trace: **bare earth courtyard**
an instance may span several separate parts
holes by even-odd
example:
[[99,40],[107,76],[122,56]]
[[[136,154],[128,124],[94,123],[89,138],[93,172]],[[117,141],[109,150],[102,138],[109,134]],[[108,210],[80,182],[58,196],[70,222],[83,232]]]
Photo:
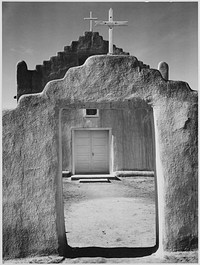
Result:
[[155,225],[155,198],[154,177],[129,177],[127,178],[122,178],[105,183],[79,183],[79,181],[71,181],[67,178],[63,178],[64,209],[66,233],[68,244],[72,247],[89,247],[93,246],[98,247],[154,247],[156,238]]
[[[117,180],[112,180],[108,183],[79,183],[79,181],[72,181],[68,178],[63,178],[63,187],[64,209],[66,233],[68,244],[72,247],[103,247],[107,248],[118,247],[150,247],[155,245],[156,236],[155,207],[155,185],[153,177],[128,177]],[[198,263],[198,251],[191,252],[182,252],[166,253],[162,258],[155,253],[151,255],[138,258],[107,258],[99,256],[95,257],[82,257],[66,258],[57,256],[29,257],[22,259],[7,260],[3,262],[9,264],[16,263],[20,264],[25,263],[45,264],[60,263],[153,263]]]
[[[156,243],[156,194],[154,177],[149,177],[136,176],[132,177],[123,177],[116,180],[112,180],[108,183],[79,183],[79,181],[71,181],[67,178],[63,178],[63,186],[64,208],[66,235],[68,243],[71,247],[102,247],[110,249],[114,247],[130,247],[134,248],[141,247],[153,247]],[[71,259],[71,263],[163,263],[197,263],[198,257],[197,252],[180,252],[175,253],[168,253],[161,259],[156,253],[149,256],[138,258],[131,258],[79,257]],[[70,263],[70,260],[64,259],[63,263]]]

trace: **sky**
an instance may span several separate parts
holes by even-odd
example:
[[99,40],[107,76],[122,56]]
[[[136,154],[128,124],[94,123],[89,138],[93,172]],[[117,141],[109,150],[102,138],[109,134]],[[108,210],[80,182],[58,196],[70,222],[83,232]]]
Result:
[[[121,21],[128,20],[128,26],[115,28],[113,34],[115,45],[134,56],[139,60],[147,64],[152,68],[157,69],[159,62],[164,61],[169,64],[169,80],[179,80],[187,82],[193,90],[197,90],[198,82],[198,2],[96,2],[2,2],[2,108],[15,108],[17,103],[14,97],[17,93],[16,70],[17,63],[23,60],[26,62],[29,70],[34,70],[36,65],[42,64],[44,60],[48,60],[59,52],[64,50],[64,46],[70,45],[72,41],[78,40],[79,36],[83,36],[85,31],[89,31],[89,22],[83,19],[89,16],[89,12],[92,11],[94,16],[101,20],[108,20],[108,11],[112,6],[114,15],[114,20]],[[92,31],[97,31],[106,40],[108,40],[108,27],[98,26]]]

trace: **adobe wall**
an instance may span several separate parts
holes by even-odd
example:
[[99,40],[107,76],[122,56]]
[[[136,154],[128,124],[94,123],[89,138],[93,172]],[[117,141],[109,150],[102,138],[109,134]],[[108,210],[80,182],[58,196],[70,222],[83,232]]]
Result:
[[67,251],[67,244],[65,234],[62,198],[62,145],[60,140],[62,135],[61,126],[61,109],[67,108],[76,109],[84,108],[113,109],[124,107],[129,107],[149,104],[153,109],[155,129],[156,153],[156,168],[158,188],[159,227],[160,245],[167,251],[173,251],[190,250],[197,247],[197,203],[198,199],[197,192],[197,167],[198,163],[197,142],[197,93],[191,90],[187,83],[178,81],[167,81],[163,79],[159,71],[153,69],[141,68],[137,59],[132,56],[93,56],[88,59],[83,66],[70,68],[63,79],[49,82],[42,93],[33,95],[22,96],[16,109],[5,111],[3,115],[3,249],[4,257],[20,257],[28,255],[47,254],[58,252],[62,255]]
[[113,157],[113,163],[112,167],[113,171],[128,170],[154,170],[154,158],[153,151],[154,147],[153,142],[153,126],[151,117],[153,116],[152,110],[147,104],[146,108],[138,106],[138,108],[125,109],[107,110],[103,109],[99,111],[99,117],[95,118],[90,118],[84,117],[83,109],[79,110],[63,110],[62,115],[62,135],[63,157],[63,169],[72,172],[72,128],[112,128],[113,141],[112,145]]
[[[103,40],[102,36],[100,36],[98,32],[85,32],[85,35],[79,37],[78,41],[72,41],[71,46],[65,46],[63,52],[58,52],[56,56],[52,56],[49,60],[43,61],[43,65],[36,65],[36,70],[28,70],[26,62],[22,61],[18,63],[17,68],[17,100],[24,94],[30,94],[42,92],[46,84],[51,80],[63,78],[68,69],[71,67],[82,65],[88,57],[92,55],[107,54],[108,52],[108,41]],[[122,48],[117,48],[114,44],[113,50],[114,54],[128,55],[129,53],[124,52]]]

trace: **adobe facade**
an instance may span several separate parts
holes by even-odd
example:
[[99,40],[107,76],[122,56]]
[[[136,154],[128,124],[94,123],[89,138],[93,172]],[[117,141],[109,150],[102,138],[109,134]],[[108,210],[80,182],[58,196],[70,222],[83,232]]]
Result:
[[[132,113],[127,110],[100,110],[97,118],[86,118],[82,110],[73,110],[69,113],[63,110],[62,123],[63,131],[63,170],[74,174],[72,156],[72,128],[112,128],[115,136],[113,146],[113,161],[109,161],[109,165],[110,169],[108,173],[115,171],[126,170],[153,170],[154,161],[153,150],[154,149],[153,142],[152,124],[151,117],[152,116],[151,109],[147,106]],[[88,57],[98,54],[108,54],[108,41],[103,40],[98,32],[85,32],[85,35],[80,37],[78,41],[73,41],[70,46],[64,47],[64,52],[58,52],[57,56],[51,57],[49,61],[44,61],[42,65],[37,65],[35,70],[28,70],[27,66],[25,62],[20,62],[17,66],[17,100],[24,94],[33,94],[42,92],[44,87],[49,81],[62,78],[71,67],[82,65]],[[115,55],[129,55],[120,48],[118,48],[114,45],[113,50]],[[150,68],[139,60],[139,68]],[[71,127],[67,129],[65,125],[71,123]],[[134,127],[133,124],[133,114],[134,116]]]
[[[21,95],[26,94],[30,94],[42,92],[46,84],[51,80],[63,78],[68,69],[71,67],[82,65],[89,56],[108,53],[108,42],[101,37],[98,32],[85,32],[85,36],[80,36],[78,41],[72,41],[71,46],[65,46],[63,52],[58,52],[56,56],[51,56],[50,60],[44,61],[42,65],[36,65],[35,70],[28,70],[26,62],[23,61],[18,63],[17,68],[17,94],[16,98],[19,99]],[[127,55],[130,53],[124,52],[121,48],[117,48],[114,44],[113,50],[115,54],[122,54]]]
[[[197,128],[198,102],[197,92],[191,90],[187,83],[179,81],[173,81],[164,79],[158,70],[150,69],[144,65],[133,56],[123,55],[99,55],[89,57],[83,65],[70,68],[63,79],[48,82],[41,93],[20,96],[17,108],[3,112],[3,251],[6,258],[20,257],[31,255],[58,253],[67,256],[69,248],[65,231],[62,192],[62,170],[69,168],[71,164],[70,159],[71,149],[69,141],[70,133],[73,128],[96,129],[108,129],[115,125],[110,122],[115,118],[118,129],[112,131],[112,138],[113,150],[128,149],[127,143],[116,145],[114,133],[129,139],[131,150],[138,149],[134,164],[129,161],[124,161],[120,156],[113,161],[113,170],[127,169],[153,169],[156,178],[158,199],[158,246],[166,251],[178,251],[191,250],[197,248],[198,225],[197,219],[198,187],[198,172]],[[82,113],[86,109],[99,109],[99,120],[87,120]],[[138,146],[134,147],[129,134],[124,134],[128,129],[138,140]],[[142,151],[142,145],[149,136],[152,141],[152,146],[147,144],[147,151]],[[151,150],[153,145],[153,160],[142,154]],[[127,122],[116,118],[115,113],[128,118]],[[147,128],[153,132],[146,136]],[[62,150],[64,141],[66,149]],[[142,159],[142,165],[138,162]],[[115,156],[119,153],[114,151]],[[139,113],[141,119],[137,118]]]
[[[154,171],[154,139],[153,141],[154,133],[153,116],[152,109],[147,105],[139,108],[125,109],[102,109],[98,110],[98,117],[90,116],[85,116],[85,108],[68,110],[64,109],[61,116],[62,132],[62,139],[63,171],[68,171],[72,174],[83,173],[109,173],[111,174],[117,171]],[[78,154],[73,154],[73,150],[78,140],[81,145],[81,139],[76,139],[76,132],[81,129],[86,132],[93,129],[94,142],[99,133],[100,134],[99,130],[107,131],[107,138],[109,138],[109,129],[111,134],[110,139],[111,143],[107,143],[109,149],[108,151],[108,158],[107,171],[102,171],[104,168],[98,172],[94,165],[92,165],[95,161],[91,158],[91,169],[86,172],[80,168],[78,169],[79,165],[72,160],[76,160]],[[85,148],[95,149],[94,155],[98,155],[101,156],[101,152],[99,153],[95,144]],[[82,139],[83,146],[82,149],[86,149],[83,147],[87,144],[83,142],[88,139]],[[106,156],[106,152],[102,155]],[[103,168],[103,163],[100,164]],[[79,153],[81,150],[77,150]],[[104,148],[100,146],[99,148]]]

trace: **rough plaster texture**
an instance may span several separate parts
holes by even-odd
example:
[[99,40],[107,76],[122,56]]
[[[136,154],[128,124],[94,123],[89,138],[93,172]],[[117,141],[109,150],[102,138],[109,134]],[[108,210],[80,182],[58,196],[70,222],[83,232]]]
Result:
[[63,79],[49,82],[42,93],[33,95],[22,96],[16,109],[5,111],[3,115],[3,249],[5,257],[19,257],[31,254],[41,254],[59,252],[62,256],[67,250],[64,223],[62,196],[62,171],[61,122],[61,109],[95,108],[104,109],[130,109],[149,104],[153,109],[155,132],[156,156],[156,170],[159,196],[158,201],[159,213],[163,212],[159,217],[161,241],[165,250],[174,251],[196,248],[197,238],[197,165],[198,161],[197,148],[197,93],[191,90],[187,83],[178,81],[167,81],[163,79],[159,71],[141,67],[137,58],[130,56],[94,56],[89,58],[83,66],[70,68]]
[[152,120],[153,116],[152,109],[147,104],[146,108],[138,106],[138,108],[126,109],[103,109],[99,110],[99,117],[93,118],[84,117],[84,109],[76,110],[63,110],[62,115],[62,137],[63,159],[63,169],[72,172],[72,128],[112,128],[112,141],[111,148],[113,155],[113,163],[112,167],[113,171],[126,170],[153,170],[155,162],[154,154],[153,127]]
[[48,115],[49,111],[46,104],[41,104],[39,108],[37,102],[32,105],[20,106],[15,110],[5,112],[3,118],[4,141],[3,162],[3,174],[5,174],[3,180],[3,219],[4,227],[3,244],[6,255],[18,257],[26,256],[27,254],[38,253],[53,253],[57,252],[58,247],[56,227],[56,187],[55,178],[57,171],[58,156],[55,141],[57,141],[55,135],[54,113],[52,111],[50,116]]
[[169,67],[167,63],[165,62],[160,62],[158,65],[158,69],[160,72],[162,76],[165,80],[168,80],[169,78]]
[[[67,70],[71,67],[82,65],[89,56],[93,55],[104,54],[108,54],[108,41],[103,40],[102,36],[100,36],[98,32],[85,32],[85,36],[80,36],[78,41],[72,41],[71,46],[65,46],[63,52],[58,52],[56,56],[52,56],[49,60],[43,61],[43,65],[36,65],[36,70],[28,70],[26,63],[23,61],[18,63],[17,68],[17,99],[24,94],[30,94],[37,93],[41,92],[46,84],[51,80],[63,78]],[[129,53],[124,52],[122,48],[118,48],[114,45],[113,50],[114,54],[121,54],[128,55]]]

